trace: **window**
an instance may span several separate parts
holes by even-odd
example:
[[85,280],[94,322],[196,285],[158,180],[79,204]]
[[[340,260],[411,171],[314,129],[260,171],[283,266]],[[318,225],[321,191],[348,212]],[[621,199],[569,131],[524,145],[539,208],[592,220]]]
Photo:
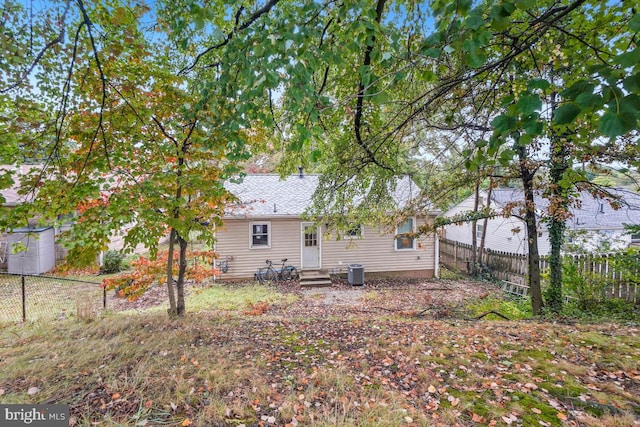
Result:
[[476,223],[476,238],[481,239],[484,229],[484,225],[482,224]]
[[396,237],[396,242],[395,246],[396,250],[411,250],[415,249],[415,238],[411,235],[414,231],[414,219],[410,217],[407,221],[397,228]]
[[363,228],[361,224],[359,224],[352,227],[345,232],[344,238],[347,239],[359,239],[363,238]]
[[318,228],[314,226],[306,226],[304,229],[304,247],[317,247],[318,245]]
[[251,234],[250,247],[253,248],[270,248],[270,223],[266,223],[250,223],[250,230]]
[[631,234],[631,242],[635,243],[640,242],[640,233],[635,233]]

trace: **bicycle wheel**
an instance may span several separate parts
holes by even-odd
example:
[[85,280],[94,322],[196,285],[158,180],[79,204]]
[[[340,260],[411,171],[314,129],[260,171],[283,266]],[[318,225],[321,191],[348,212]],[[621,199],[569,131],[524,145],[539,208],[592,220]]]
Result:
[[284,267],[281,272],[281,280],[286,281],[291,280],[292,276],[291,275],[291,268],[289,267]]
[[287,280],[296,280],[299,278],[299,274],[297,270],[294,266],[290,266],[286,268],[288,277]]
[[267,275],[269,271],[269,268],[267,267],[263,267],[265,268],[261,268],[254,274],[255,279],[261,283],[265,282],[267,279]]
[[273,281],[277,279],[277,275],[276,271],[272,268],[268,267],[265,272],[263,278],[264,276],[264,281],[268,281],[269,282]]

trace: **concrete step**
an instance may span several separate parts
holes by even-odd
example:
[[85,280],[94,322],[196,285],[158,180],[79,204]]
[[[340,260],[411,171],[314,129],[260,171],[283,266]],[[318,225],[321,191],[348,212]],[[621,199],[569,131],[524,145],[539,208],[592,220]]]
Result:
[[314,280],[305,280],[300,282],[300,286],[303,288],[326,287],[331,287],[332,283],[331,279],[316,279]]
[[300,283],[301,287],[307,288],[312,287],[328,287],[332,286],[332,282],[329,274],[327,270],[302,270],[300,273]]
[[319,270],[316,269],[312,270],[301,270],[300,273],[300,277],[305,278],[310,277],[308,278],[317,277],[329,277],[329,273],[328,270]]

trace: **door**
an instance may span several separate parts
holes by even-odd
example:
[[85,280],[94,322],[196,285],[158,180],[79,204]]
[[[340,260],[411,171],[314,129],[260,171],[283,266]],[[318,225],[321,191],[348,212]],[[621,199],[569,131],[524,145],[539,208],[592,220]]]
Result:
[[312,223],[302,223],[301,227],[302,231],[301,235],[302,241],[302,269],[315,269],[320,268],[320,249],[319,228]]

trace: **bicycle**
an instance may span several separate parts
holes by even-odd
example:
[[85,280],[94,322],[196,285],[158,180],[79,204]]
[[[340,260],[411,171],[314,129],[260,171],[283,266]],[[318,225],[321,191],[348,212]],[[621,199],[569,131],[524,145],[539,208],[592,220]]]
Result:
[[286,258],[281,260],[283,265],[279,268],[274,268],[271,260],[266,260],[267,267],[258,268],[258,270],[253,277],[261,283],[275,281],[281,281],[296,280],[300,277],[296,267],[289,265],[290,266],[285,265],[287,260]]

